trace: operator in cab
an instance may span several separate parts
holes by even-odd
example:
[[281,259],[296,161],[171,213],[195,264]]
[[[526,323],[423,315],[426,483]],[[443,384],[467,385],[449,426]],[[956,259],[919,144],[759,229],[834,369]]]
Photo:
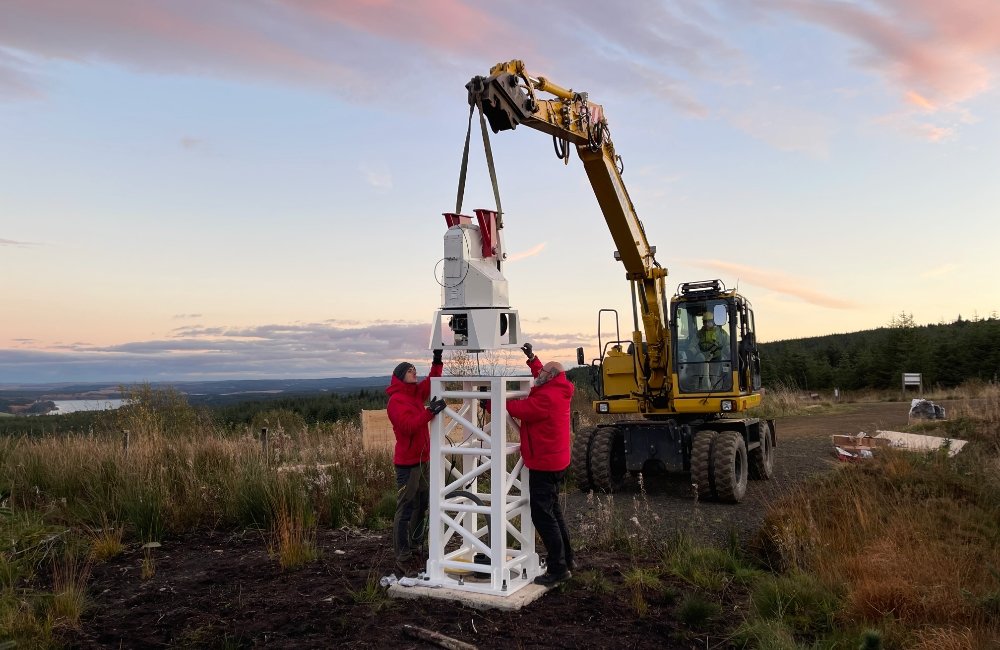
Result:
[[724,328],[715,324],[712,311],[705,311],[702,317],[702,327],[697,331],[698,349],[703,356],[705,361],[721,361],[730,359],[730,352],[729,337]]
[[[571,401],[575,386],[567,379],[563,366],[553,361],[543,364],[533,352],[531,343],[526,343],[522,348],[535,381],[526,398],[508,400],[506,404],[508,413],[520,421],[521,453],[525,465],[529,470],[528,487],[532,522],[543,542],[547,555],[546,572],[533,580],[537,584],[549,586],[569,579],[574,565],[574,555],[559,498],[571,457],[570,438]],[[489,411],[489,402],[484,400],[484,406]]]
[[393,461],[396,471],[397,503],[393,524],[393,547],[398,571],[405,575],[416,573],[424,559],[425,518],[429,505],[429,470],[430,448],[429,422],[447,406],[443,399],[432,398],[428,406],[423,407],[430,394],[430,378],[442,376],[442,350],[434,350],[430,374],[419,382],[416,370],[412,363],[402,362],[395,367],[386,392],[389,396],[387,411],[396,438]]

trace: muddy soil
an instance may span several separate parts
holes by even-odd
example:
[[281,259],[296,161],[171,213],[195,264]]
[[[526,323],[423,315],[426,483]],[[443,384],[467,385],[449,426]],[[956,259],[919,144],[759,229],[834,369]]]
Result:
[[[609,594],[595,593],[592,576],[597,572],[617,587],[634,561],[623,555],[584,552],[586,541],[580,538],[579,527],[593,517],[594,502],[576,491],[567,496],[566,515],[579,540],[577,579],[547,594],[520,612],[477,611],[451,602],[385,599],[384,592],[367,588],[394,568],[388,533],[349,529],[319,531],[320,558],[298,570],[285,572],[268,552],[268,540],[258,532],[205,531],[165,541],[151,553],[155,571],[153,577],[141,577],[144,553],[139,547],[94,568],[90,583],[90,604],[78,631],[67,639],[70,647],[124,647],[425,648],[431,645],[402,636],[403,624],[417,625],[483,648],[645,648],[723,648],[746,606],[746,593],[728,592],[721,615],[693,630],[678,621],[677,608],[688,587],[680,583],[649,598],[648,611],[640,618],[629,602],[627,589],[612,588]],[[746,540],[760,524],[767,504],[811,475],[836,465],[829,435],[898,428],[907,423],[906,403],[848,405],[838,412],[787,418],[777,421],[776,476],[768,482],[751,482],[745,502],[736,506],[694,501],[686,477],[650,478],[641,491],[635,485],[614,497],[613,507],[624,515],[654,513],[665,536],[681,531],[700,542],[723,543],[728,539]]]

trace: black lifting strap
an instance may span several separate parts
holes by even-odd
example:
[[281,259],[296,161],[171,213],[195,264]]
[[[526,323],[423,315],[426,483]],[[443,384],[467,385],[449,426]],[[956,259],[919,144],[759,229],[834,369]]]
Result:
[[497,209],[497,228],[503,228],[503,216],[494,162],[484,115],[479,100],[474,104],[470,104],[469,120],[463,155],[458,187],[456,207],[455,214],[461,214],[467,174],[472,118],[473,113],[478,106],[479,110],[479,117],[487,162]]

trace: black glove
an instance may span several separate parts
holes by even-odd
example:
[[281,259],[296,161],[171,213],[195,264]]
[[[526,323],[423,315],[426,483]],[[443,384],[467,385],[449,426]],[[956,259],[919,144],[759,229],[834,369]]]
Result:
[[442,358],[443,350],[439,349],[435,349],[433,352],[433,364],[442,364]]
[[532,349],[532,343],[525,343],[521,348],[524,353],[527,357],[529,361],[533,359],[534,355]]
[[434,415],[438,414],[445,409],[447,405],[444,399],[440,399],[433,396],[426,410],[430,411]]

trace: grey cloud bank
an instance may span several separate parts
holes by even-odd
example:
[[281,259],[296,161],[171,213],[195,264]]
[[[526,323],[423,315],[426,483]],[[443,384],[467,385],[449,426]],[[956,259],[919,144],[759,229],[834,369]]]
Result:
[[[0,349],[0,383],[15,384],[76,381],[85,382],[116,382],[237,379],[269,379],[379,376],[388,374],[400,360],[414,362],[422,373],[430,363],[431,353],[427,348],[430,331],[426,323],[376,323],[366,327],[344,327],[339,323],[320,323],[242,327],[185,327],[176,329],[169,338],[104,346],[73,344],[54,349]],[[583,335],[540,334],[531,338],[542,349],[567,349],[584,343]]]

